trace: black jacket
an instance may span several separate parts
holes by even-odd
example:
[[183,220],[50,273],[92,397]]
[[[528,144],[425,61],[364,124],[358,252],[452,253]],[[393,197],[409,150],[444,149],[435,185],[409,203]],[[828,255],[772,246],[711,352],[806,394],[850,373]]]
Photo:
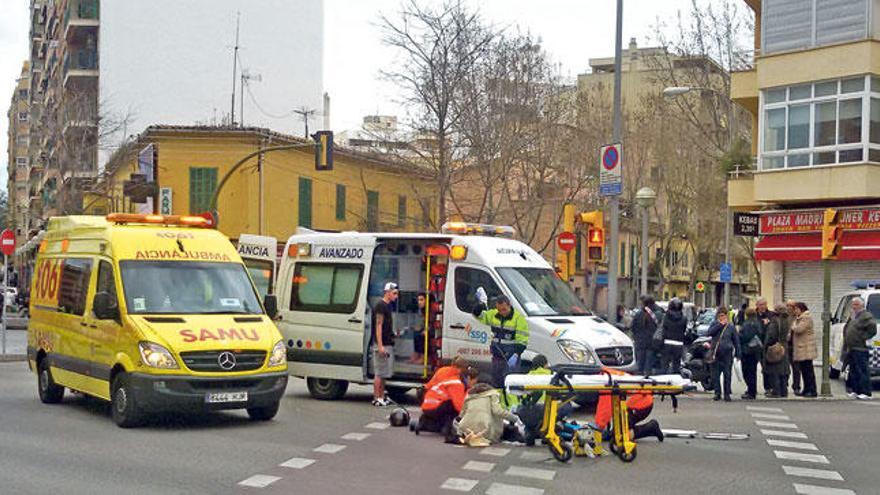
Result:
[[867,310],[864,310],[856,316],[851,316],[849,320],[846,322],[843,334],[844,336],[844,352],[851,350],[855,350],[864,351],[868,350],[867,340],[873,337],[877,332],[877,324],[871,312]]
[[731,355],[737,357],[741,356],[740,340],[734,324],[728,323],[726,327],[716,320],[710,327],[707,334],[713,339],[711,344],[714,348],[717,345],[716,357],[727,356]]
[[662,321],[664,339],[682,342],[684,341],[687,324],[687,320],[681,311],[678,311],[670,309],[665,314]]
[[653,317],[643,308],[637,312],[633,319],[631,327],[635,346],[640,347],[648,347],[652,345],[653,335],[659,324],[662,320],[663,312],[661,308],[655,304],[651,309]]
[[[764,350],[768,349],[773,345],[777,343],[786,344],[790,331],[790,323],[787,314],[774,314],[767,328],[764,341]],[[789,367],[790,357],[787,349],[784,356],[780,362],[774,363],[766,363],[766,350],[762,367],[768,374],[785,375]]]
[[756,335],[763,345],[762,324],[757,318],[744,319],[740,332],[740,340],[743,353],[747,354],[760,356],[762,353],[762,347],[754,348],[749,348],[749,343]]

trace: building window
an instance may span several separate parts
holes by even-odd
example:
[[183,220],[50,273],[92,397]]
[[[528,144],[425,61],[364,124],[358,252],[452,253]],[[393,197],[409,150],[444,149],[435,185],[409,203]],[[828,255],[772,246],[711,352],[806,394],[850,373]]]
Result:
[[312,179],[301,177],[299,178],[298,211],[298,225],[307,228],[312,228]]
[[858,77],[764,90],[762,94],[760,170],[770,170],[858,162],[867,160],[880,162],[880,78],[871,76]]
[[336,184],[336,210],[335,217],[337,221],[344,221],[346,217],[345,213],[346,211],[346,187],[341,184]]
[[367,191],[367,230],[373,232],[378,231],[379,225],[379,193],[376,191]]
[[406,226],[407,210],[407,197],[401,194],[398,198],[398,227],[402,228]]
[[626,243],[622,242],[620,245],[620,275],[625,277],[626,271]]
[[870,0],[765,0],[762,4],[762,53],[766,54],[792,50],[797,50],[862,39],[871,32]]
[[217,185],[217,168],[201,167],[190,167],[190,196],[189,200],[191,213],[203,213],[209,210],[211,201]]
[[21,157],[16,157],[16,166],[20,168],[26,168],[29,162],[27,157],[23,157],[19,156]]
[[28,113],[26,112],[19,112],[18,116],[18,120],[22,122],[24,122],[28,120]]
[[26,99],[28,96],[28,90],[26,89],[19,89],[18,92],[18,97],[21,99]]
[[17,136],[16,139],[16,145],[22,146],[26,146],[29,144],[29,140],[28,136]]

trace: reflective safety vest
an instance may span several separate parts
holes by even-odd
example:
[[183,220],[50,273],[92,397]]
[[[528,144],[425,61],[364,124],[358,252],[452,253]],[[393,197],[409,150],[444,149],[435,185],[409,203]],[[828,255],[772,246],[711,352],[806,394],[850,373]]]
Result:
[[461,379],[461,370],[454,366],[446,366],[438,369],[432,378],[425,386],[425,393],[421,409],[424,411],[431,411],[435,410],[443,403],[447,401],[451,401],[456,411],[460,412],[463,406],[466,395],[465,385]]
[[479,319],[482,323],[491,327],[493,331],[493,340],[502,344],[517,344],[528,345],[529,339],[529,327],[525,318],[517,311],[511,308],[511,314],[505,319],[499,314],[497,309],[493,309],[484,311],[480,314]]

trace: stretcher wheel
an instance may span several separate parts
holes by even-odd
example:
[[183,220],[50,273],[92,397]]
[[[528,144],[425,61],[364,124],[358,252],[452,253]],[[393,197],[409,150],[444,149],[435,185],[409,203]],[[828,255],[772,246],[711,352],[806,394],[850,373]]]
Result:
[[620,451],[613,439],[609,442],[609,447],[612,453],[616,455],[618,455]]
[[571,460],[573,453],[573,449],[571,445],[567,443],[561,443],[559,448],[563,449],[561,453],[556,450],[551,444],[549,448],[554,457],[557,461],[565,463]]
[[631,462],[636,458],[637,454],[637,449],[635,446],[630,453],[626,453],[625,450],[621,450],[618,455],[621,461],[627,463]]

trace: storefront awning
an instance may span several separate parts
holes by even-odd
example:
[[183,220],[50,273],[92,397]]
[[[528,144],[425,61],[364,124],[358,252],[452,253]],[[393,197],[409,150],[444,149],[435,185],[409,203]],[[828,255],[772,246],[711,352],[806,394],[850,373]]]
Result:
[[[789,234],[764,236],[755,247],[756,259],[760,261],[821,261],[821,233],[807,233],[805,234]],[[880,260],[880,231],[850,231],[843,233],[842,242],[842,250],[838,260]]]

